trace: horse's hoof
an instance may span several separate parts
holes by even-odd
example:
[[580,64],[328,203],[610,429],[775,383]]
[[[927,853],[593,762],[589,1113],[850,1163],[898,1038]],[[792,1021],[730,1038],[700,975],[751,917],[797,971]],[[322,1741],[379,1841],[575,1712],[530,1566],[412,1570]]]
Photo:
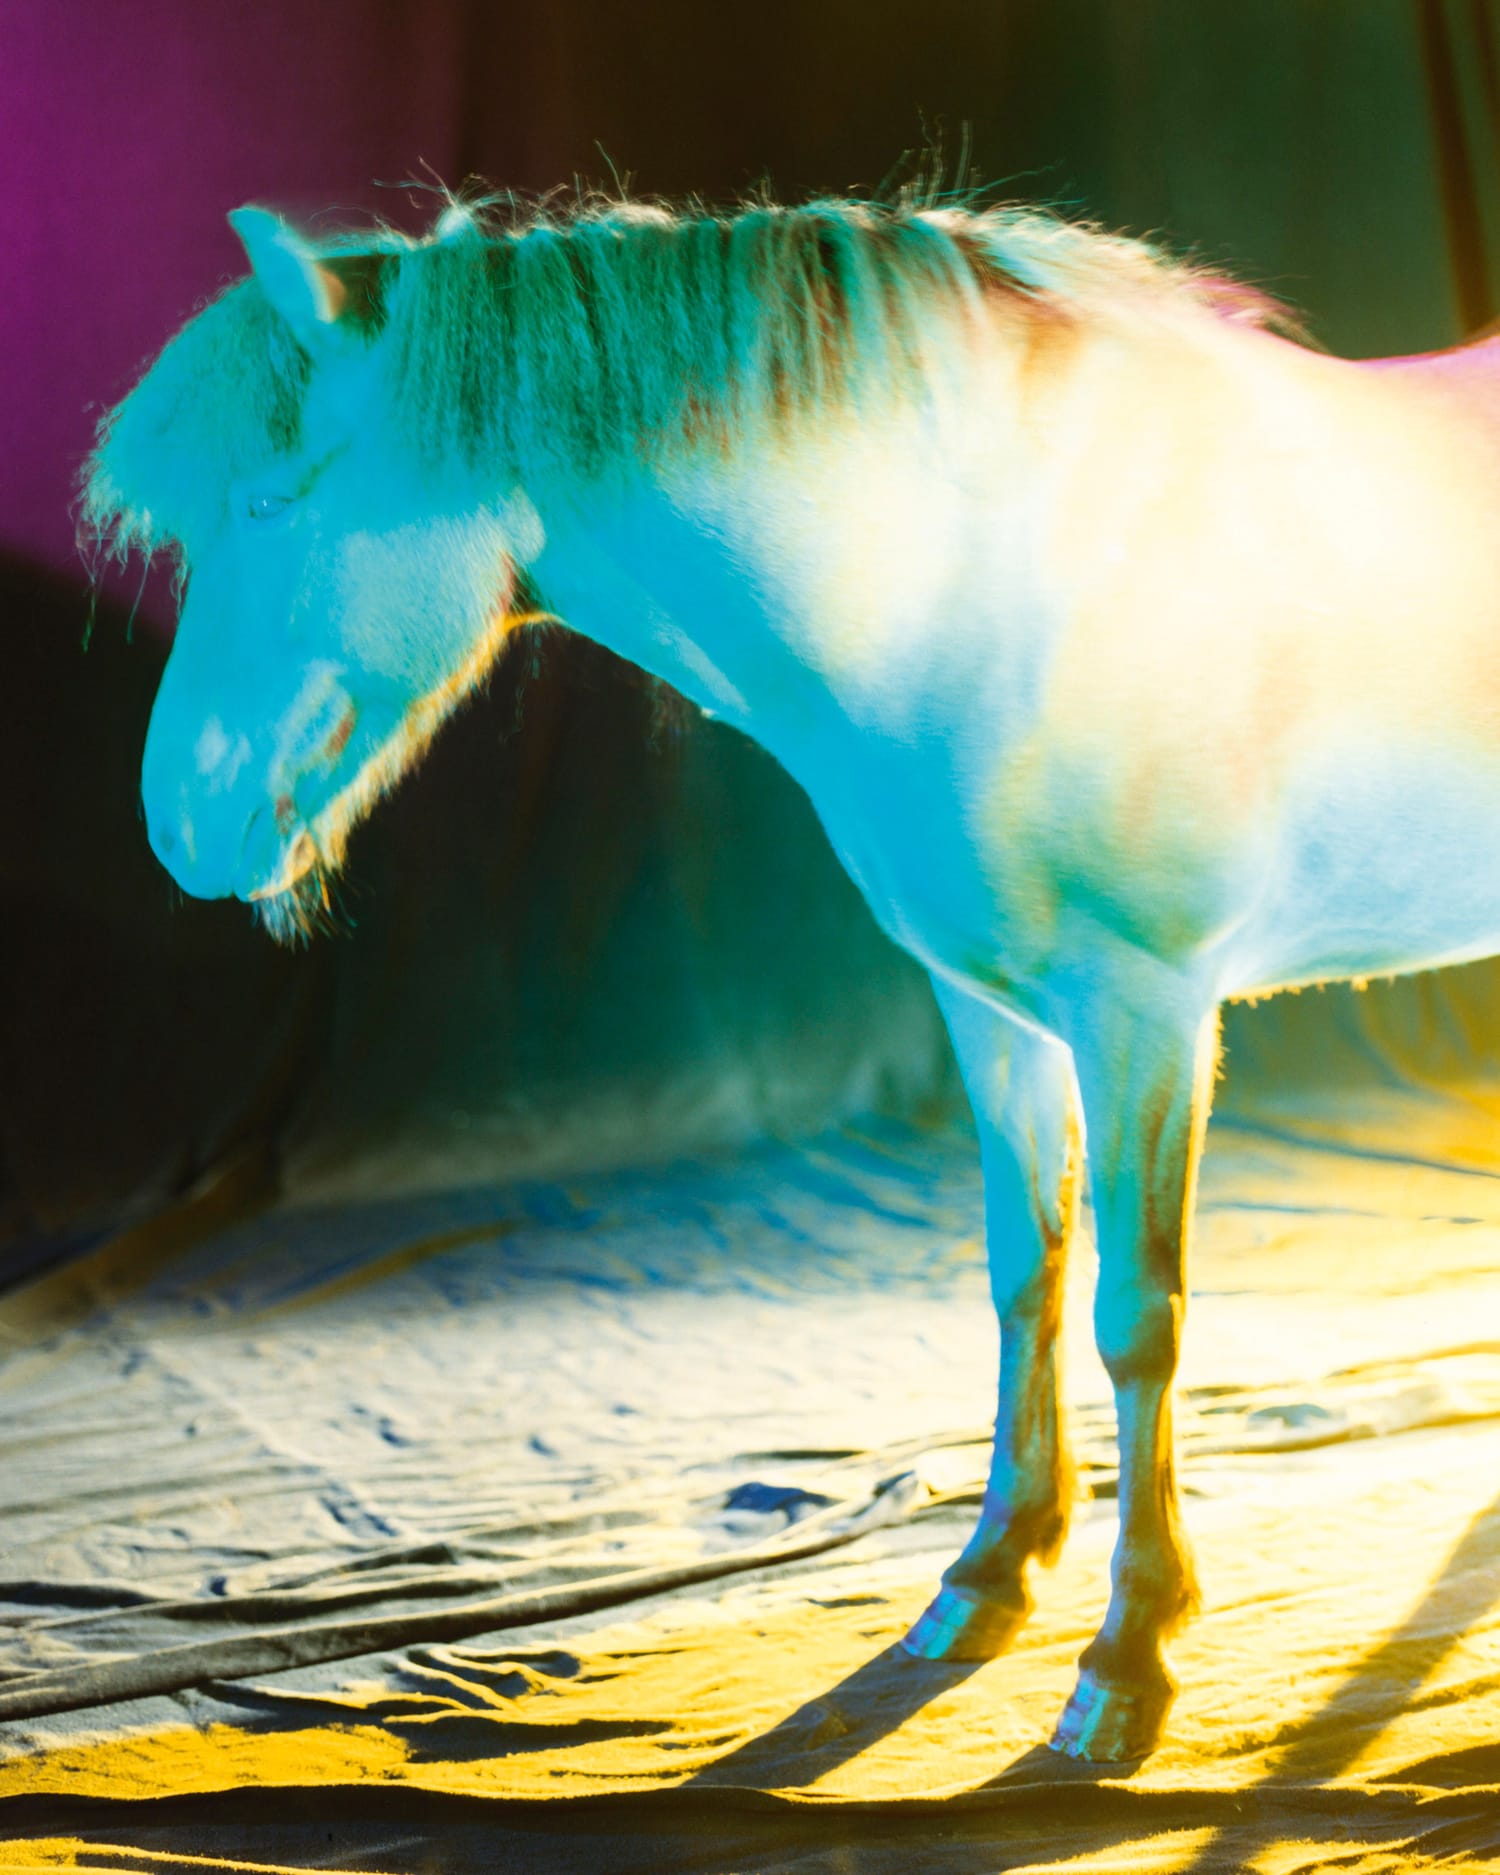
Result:
[[900,1643],[910,1655],[927,1660],[983,1661],[1006,1652],[1030,1611],[1029,1597],[1002,1599],[970,1589],[945,1584]]
[[1140,1689],[1102,1682],[1085,1667],[1050,1742],[1052,1750],[1092,1762],[1111,1763],[1144,1758],[1154,1749],[1160,1738],[1176,1690],[1169,1683]]

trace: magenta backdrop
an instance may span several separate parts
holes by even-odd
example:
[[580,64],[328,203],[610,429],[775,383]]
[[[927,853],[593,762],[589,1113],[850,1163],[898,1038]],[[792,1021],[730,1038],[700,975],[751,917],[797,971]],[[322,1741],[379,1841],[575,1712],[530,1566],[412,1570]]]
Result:
[[209,291],[239,270],[239,251],[223,218],[235,204],[258,198],[309,216],[329,208],[376,209],[396,221],[412,219],[410,194],[373,185],[406,179],[423,160],[450,182],[455,178],[460,0],[401,5],[368,0],[130,0],[125,4],[22,0],[0,35],[0,129],[6,160],[0,200],[0,422],[0,550],[77,571],[70,506],[74,476],[99,412],[125,392],[142,364]]

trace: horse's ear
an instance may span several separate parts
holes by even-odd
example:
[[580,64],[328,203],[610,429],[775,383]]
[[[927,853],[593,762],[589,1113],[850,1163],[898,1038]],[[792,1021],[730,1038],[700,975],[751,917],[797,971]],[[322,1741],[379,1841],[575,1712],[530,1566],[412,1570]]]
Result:
[[247,205],[229,213],[228,220],[245,249],[254,275],[267,299],[286,322],[303,348],[314,355],[328,346],[345,305],[346,287],[332,268],[322,264],[299,233],[271,211]]

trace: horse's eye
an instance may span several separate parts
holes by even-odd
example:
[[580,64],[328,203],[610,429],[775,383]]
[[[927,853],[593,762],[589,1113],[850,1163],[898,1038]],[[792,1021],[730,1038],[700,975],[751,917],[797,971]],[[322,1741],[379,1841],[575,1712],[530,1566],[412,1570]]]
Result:
[[260,521],[272,519],[280,515],[292,506],[297,498],[293,495],[281,493],[263,493],[249,497],[247,505],[249,515],[254,520]]

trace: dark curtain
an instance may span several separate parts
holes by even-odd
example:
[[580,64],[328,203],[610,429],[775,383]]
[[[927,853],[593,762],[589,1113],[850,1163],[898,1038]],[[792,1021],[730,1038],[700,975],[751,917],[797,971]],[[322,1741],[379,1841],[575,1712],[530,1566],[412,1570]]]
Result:
[[[644,11],[568,0],[526,9],[455,0],[98,7],[23,0],[4,25],[0,117],[10,161],[0,201],[0,394],[10,430],[0,460],[6,657],[0,916],[7,951],[0,1016],[0,1229],[17,1270],[259,1155],[261,1191],[286,1167],[313,1189],[383,1176],[432,1181],[666,1152],[819,1123],[862,1103],[910,1110],[955,1092],[921,973],[877,935],[795,788],[740,737],[672,710],[614,659],[561,635],[510,654],[487,693],[355,843],[347,884],[348,934],[296,956],[271,949],[239,906],[183,904],[149,857],[135,804],[139,747],[171,623],[165,583],[120,582],[106,583],[86,654],[87,579],[72,547],[69,495],[94,420],[201,297],[240,267],[224,211],[255,198],[308,218],[375,211],[415,228],[432,214],[431,183],[477,173],[524,192],[593,181],[722,201],[764,185],[785,196],[937,178],[1046,201],[1223,261],[1301,306],[1324,342],[1356,355],[1442,346],[1495,313],[1500,226],[1495,7],[1486,0],[1118,0],[937,0],[917,11],[882,0],[716,10],[665,0]],[[1304,1017],[1291,1005],[1236,1019],[1231,1054],[1296,1067]]]

